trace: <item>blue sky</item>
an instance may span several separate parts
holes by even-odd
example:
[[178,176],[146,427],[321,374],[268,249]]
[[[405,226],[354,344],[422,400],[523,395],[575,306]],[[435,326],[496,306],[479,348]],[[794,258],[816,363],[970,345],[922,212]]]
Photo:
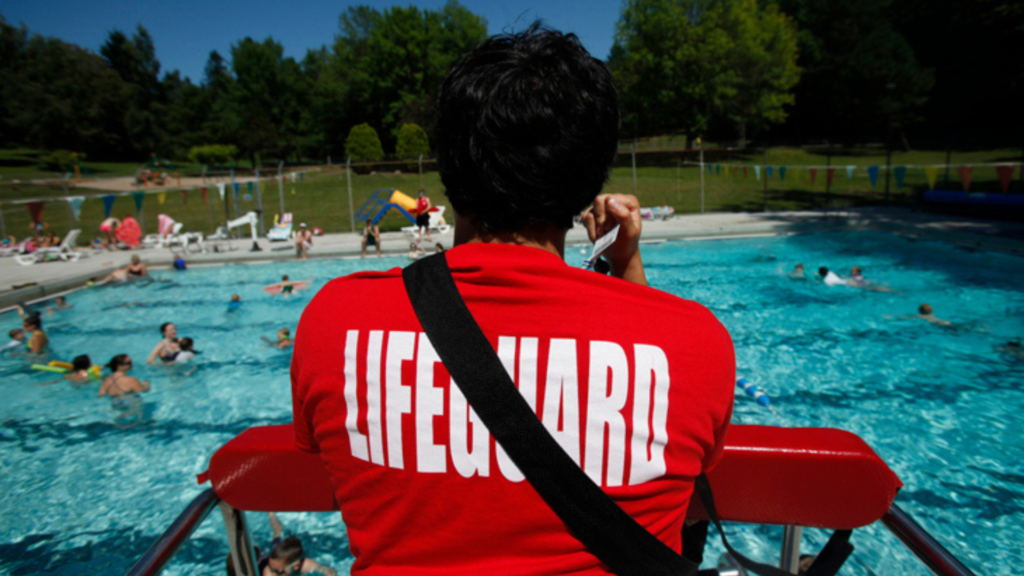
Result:
[[[246,36],[259,40],[271,36],[284,46],[286,55],[300,59],[308,49],[330,44],[337,30],[338,16],[350,5],[367,4],[380,10],[394,5],[436,9],[444,5],[444,0],[423,0],[416,2],[369,0],[358,2],[333,2],[321,0],[295,0],[288,2],[265,0],[185,0],[154,2],[141,0],[0,0],[0,13],[13,25],[24,23],[31,32],[58,38],[97,52],[106,39],[110,30],[119,29],[131,35],[140,22],[153,37],[163,73],[177,69],[197,83],[202,80],[203,69],[210,51],[216,50],[226,57],[232,43]],[[606,59],[613,41],[614,28],[622,0],[580,0],[514,1],[460,0],[469,10],[486,18],[491,34],[522,27],[538,18],[555,28],[576,34],[595,57]]]

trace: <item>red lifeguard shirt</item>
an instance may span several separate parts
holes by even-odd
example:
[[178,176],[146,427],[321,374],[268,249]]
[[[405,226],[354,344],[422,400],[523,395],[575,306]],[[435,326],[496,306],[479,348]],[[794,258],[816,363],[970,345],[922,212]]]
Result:
[[418,216],[428,213],[429,200],[425,197],[418,197],[416,207],[417,216]]
[[[405,292],[400,268],[385,272],[359,273],[332,281],[306,306],[297,333],[291,372],[296,445],[321,454],[330,472],[355,558],[352,575],[528,575],[603,574],[607,570],[567,530],[493,440],[448,375],[419,325]],[[534,248],[492,244],[467,244],[445,252],[460,293],[527,401],[566,451],[626,512],[676,551],[681,549],[681,531],[695,476],[717,464],[733,405],[735,358],[729,334],[705,307],[656,290],[570,267],[556,255]]]

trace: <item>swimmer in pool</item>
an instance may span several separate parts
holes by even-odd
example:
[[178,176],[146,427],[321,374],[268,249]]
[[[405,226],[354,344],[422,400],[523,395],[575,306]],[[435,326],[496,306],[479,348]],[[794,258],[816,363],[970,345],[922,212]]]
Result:
[[236,293],[237,294],[232,294],[230,301],[228,303],[228,311],[234,311],[241,307],[244,302],[243,301],[240,295]]
[[101,385],[98,396],[109,396],[113,398],[119,398],[151,390],[149,381],[141,381],[134,377],[127,374],[133,367],[133,360],[126,354],[120,354],[113,357],[107,366],[112,372]]
[[868,280],[863,276],[861,267],[857,266],[852,267],[850,276],[846,279],[847,285],[870,291],[894,293],[900,293],[884,285],[880,285]]
[[803,264],[796,264],[793,270],[788,274],[788,278],[798,280],[806,280],[807,278]]
[[174,363],[183,363],[193,359],[198,352],[194,350],[194,339],[186,337],[179,340],[179,345],[180,351],[175,355]]
[[25,333],[29,335],[27,345],[29,354],[42,354],[48,347],[48,337],[42,328],[42,321],[38,314],[36,313],[23,320],[23,328]]
[[841,278],[833,272],[832,272],[826,267],[820,267],[818,273],[823,282],[828,286],[834,286],[847,285],[847,281]]
[[176,336],[176,326],[170,322],[166,322],[160,326],[160,331],[163,339],[155,345],[147,359],[145,364],[152,364],[158,359],[163,362],[170,363],[174,362],[181,349]]
[[940,319],[934,315],[932,306],[926,303],[922,303],[919,307],[917,315],[913,315],[903,318],[918,318],[933,324],[944,326],[952,326],[952,322]]
[[1017,337],[996,348],[996,351],[1014,360],[1024,360],[1024,347],[1022,347],[1021,338]]
[[92,366],[92,361],[88,355],[81,355],[74,358],[72,362],[72,370],[62,378],[74,384],[85,384],[92,380],[93,375],[89,372]]
[[129,277],[139,277],[139,278],[148,276],[148,270],[145,264],[141,263],[141,258],[137,255],[131,255],[131,262],[125,269]]
[[277,331],[277,341],[270,340],[269,338],[261,337],[266,343],[273,347],[280,349],[290,348],[294,344],[294,340],[291,337],[289,328],[283,328]]
[[52,316],[55,311],[61,311],[66,310],[71,308],[72,306],[67,303],[66,297],[62,296],[57,296],[54,300],[54,306],[47,306],[47,316]]
[[295,282],[290,281],[289,275],[282,275],[282,281],[271,285],[264,287],[265,290],[271,290],[276,287],[280,287],[280,294],[288,296],[294,294],[295,286]]
[[408,256],[410,260],[416,260],[425,255],[426,251],[421,247],[423,246],[411,241]]
[[26,347],[27,341],[26,335],[23,329],[11,329],[8,334],[11,340],[1,349],[4,351],[24,351]]

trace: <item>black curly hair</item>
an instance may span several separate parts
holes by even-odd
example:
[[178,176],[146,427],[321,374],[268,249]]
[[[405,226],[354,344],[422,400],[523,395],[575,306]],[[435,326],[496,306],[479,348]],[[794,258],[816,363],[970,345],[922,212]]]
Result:
[[487,232],[510,232],[553,225],[563,229],[571,229],[573,218],[592,202],[607,180],[610,167],[617,151],[620,119],[616,92],[606,65],[588,54],[574,34],[564,34],[535,23],[524,32],[492,36],[452,66],[439,89],[435,135],[440,175],[453,209]]

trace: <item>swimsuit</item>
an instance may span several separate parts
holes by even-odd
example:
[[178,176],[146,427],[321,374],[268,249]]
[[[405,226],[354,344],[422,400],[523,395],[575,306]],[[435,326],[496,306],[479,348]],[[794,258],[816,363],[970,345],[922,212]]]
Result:
[[286,285],[282,287],[282,294],[291,294],[293,293],[294,285]]
[[129,267],[128,269],[127,267],[127,273],[132,275],[135,276],[142,276],[143,274],[141,270],[134,270]]
[[367,231],[367,246],[376,246],[376,238],[371,231]]

